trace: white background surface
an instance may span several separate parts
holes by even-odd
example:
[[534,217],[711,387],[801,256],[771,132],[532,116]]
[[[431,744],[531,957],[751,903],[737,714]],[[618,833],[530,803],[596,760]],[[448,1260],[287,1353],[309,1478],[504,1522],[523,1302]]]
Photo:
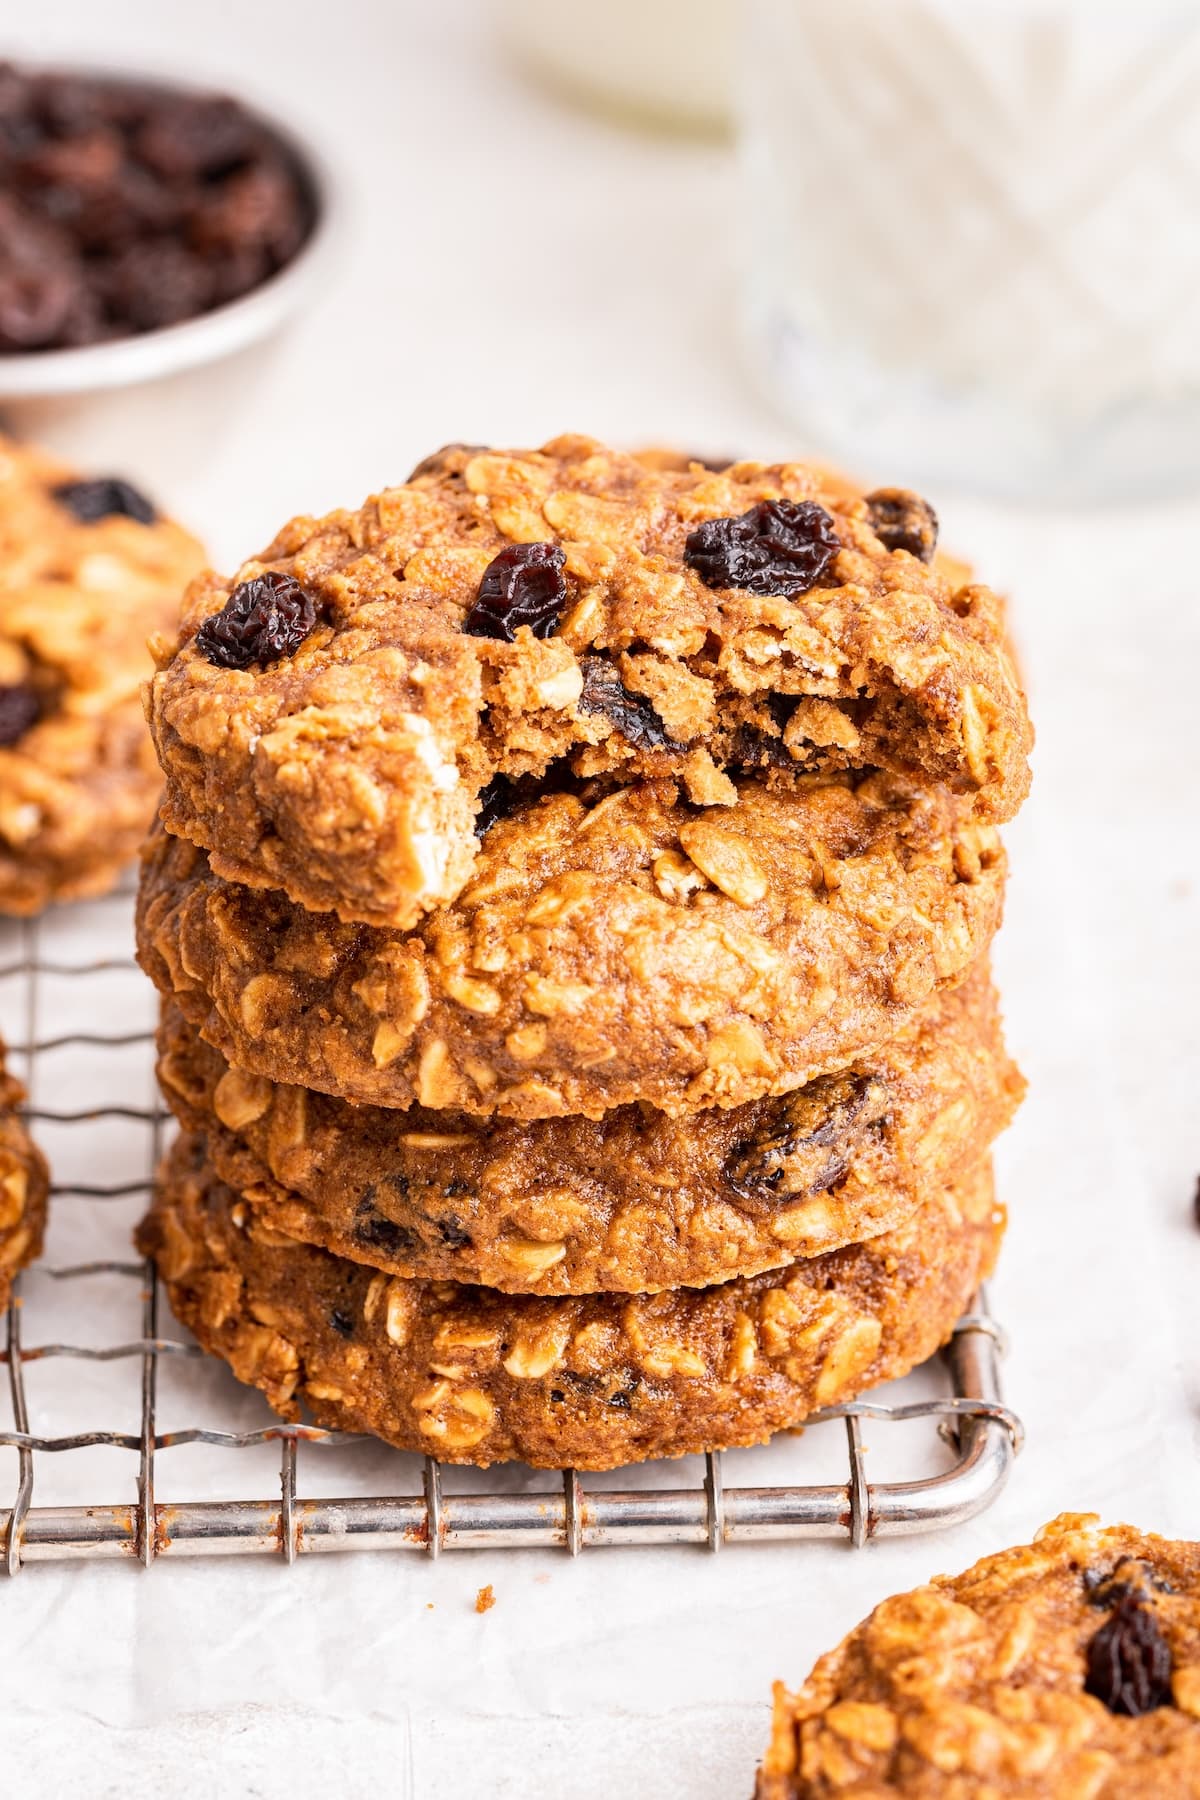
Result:
[[[852,1552],[833,1545],[689,1551],[488,1554],[307,1559],[291,1570],[265,1561],[31,1568],[0,1594],[0,1762],[30,1796],[371,1795],[733,1795],[749,1793],[775,1675],[796,1679],[883,1594],[1022,1538],[1059,1509],[1087,1509],[1194,1536],[1200,1513],[1200,1336],[1195,1325],[1200,1243],[1190,1204],[1200,1160],[1200,846],[1195,675],[1200,656],[1199,508],[1018,515],[942,494],[944,538],[1010,591],[1039,733],[1035,795],[1009,839],[1016,871],[999,963],[1013,1042],[1033,1089],[1001,1156],[1012,1230],[993,1298],[1015,1341],[1006,1390],[1029,1426],[1029,1446],[997,1506],[957,1534]],[[339,149],[356,191],[345,259],[323,306],[269,351],[168,387],[24,412],[16,422],[86,464],[128,472],[206,535],[219,564],[256,550],[292,512],[357,501],[446,439],[531,443],[563,428],[717,452],[780,453],[798,445],[744,385],[732,343],[732,177],[722,150],[625,134],[524,85],[468,6],[242,0],[242,4],[65,3],[2,22],[7,49],[173,66],[260,91]],[[484,1618],[472,1610],[477,1587],[492,1581],[498,1602]],[[74,1253],[65,1207],[53,1248]]]

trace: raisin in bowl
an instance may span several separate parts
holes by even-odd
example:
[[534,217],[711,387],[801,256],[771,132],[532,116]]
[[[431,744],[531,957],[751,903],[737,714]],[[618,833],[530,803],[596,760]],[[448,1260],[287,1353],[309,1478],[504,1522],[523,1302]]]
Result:
[[275,331],[311,294],[329,256],[341,210],[336,179],[320,150],[263,107],[221,93],[129,72],[0,65],[0,399],[80,393],[153,380],[227,356]]

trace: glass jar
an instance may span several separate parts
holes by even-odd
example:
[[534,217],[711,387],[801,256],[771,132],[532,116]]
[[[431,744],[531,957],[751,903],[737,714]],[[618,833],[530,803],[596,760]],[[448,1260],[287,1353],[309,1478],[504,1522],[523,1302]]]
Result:
[[815,449],[902,480],[969,487],[995,494],[1073,501],[1200,489],[1200,0],[759,0],[748,0],[741,119],[744,318],[751,355],[772,396]]

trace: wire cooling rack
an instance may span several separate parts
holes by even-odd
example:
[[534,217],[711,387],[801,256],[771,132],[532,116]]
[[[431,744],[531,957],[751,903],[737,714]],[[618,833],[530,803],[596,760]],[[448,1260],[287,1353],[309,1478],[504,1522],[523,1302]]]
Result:
[[[146,1565],[184,1555],[273,1554],[291,1563],[301,1554],[347,1549],[440,1551],[459,1548],[558,1547],[571,1553],[606,1544],[695,1544],[716,1551],[731,1542],[841,1537],[852,1542],[950,1527],[981,1511],[998,1495],[1021,1443],[1021,1422],[1002,1404],[998,1368],[1004,1341],[980,1293],[940,1359],[865,1401],[825,1410],[800,1434],[784,1434],[763,1448],[625,1469],[610,1476],[548,1475],[516,1469],[462,1472],[361,1439],[271,1421],[264,1402],[198,1349],[163,1306],[153,1266],[132,1258],[130,1229],[145,1206],[168,1124],[153,1082],[153,994],[129,955],[131,896],[128,886],[109,900],[53,913],[41,921],[0,926],[0,1008],[13,1067],[29,1089],[28,1118],[54,1173],[46,1256],[19,1281],[7,1317],[8,1427],[0,1416],[0,1492],[13,1496],[0,1515],[5,1572],[42,1560],[123,1558]],[[892,1449],[903,1438],[900,1479],[869,1480],[866,1453]]]

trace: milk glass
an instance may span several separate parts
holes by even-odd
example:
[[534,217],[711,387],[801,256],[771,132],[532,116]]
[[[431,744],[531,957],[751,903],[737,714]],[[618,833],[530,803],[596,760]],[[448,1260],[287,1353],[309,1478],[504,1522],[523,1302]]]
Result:
[[772,397],[802,431],[806,445],[892,479],[972,487],[984,492],[1071,501],[1200,490],[1200,0],[746,0],[740,116],[744,314],[749,351]]

